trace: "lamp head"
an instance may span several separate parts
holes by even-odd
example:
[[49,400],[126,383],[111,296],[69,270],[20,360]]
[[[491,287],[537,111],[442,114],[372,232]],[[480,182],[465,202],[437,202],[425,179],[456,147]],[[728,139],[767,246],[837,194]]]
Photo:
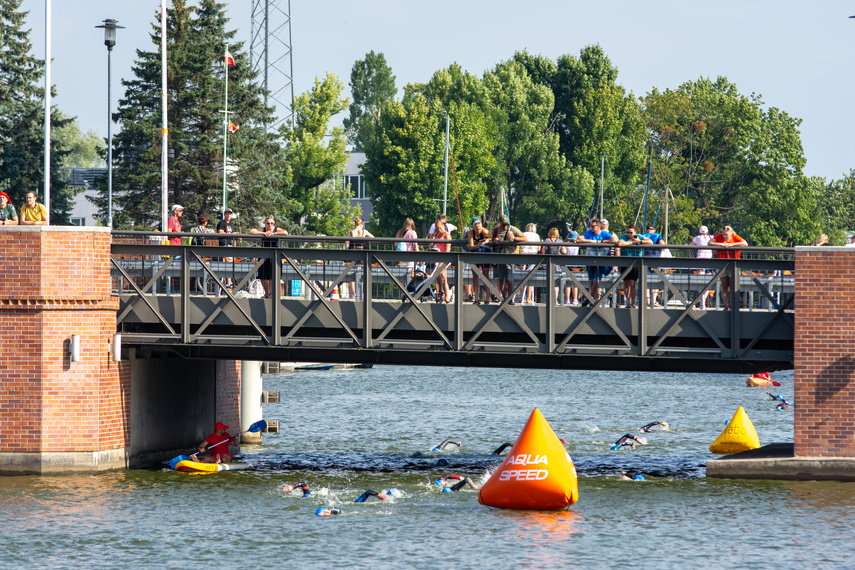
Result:
[[105,38],[104,42],[108,49],[112,51],[112,47],[116,45],[116,29],[124,29],[124,26],[119,26],[117,20],[113,19],[103,19],[104,24],[96,27],[97,28],[103,28],[105,33]]

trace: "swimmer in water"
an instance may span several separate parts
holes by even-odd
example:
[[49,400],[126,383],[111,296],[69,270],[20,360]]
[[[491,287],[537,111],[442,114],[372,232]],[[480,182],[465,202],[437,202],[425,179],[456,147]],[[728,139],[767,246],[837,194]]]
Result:
[[302,498],[310,497],[311,495],[308,485],[303,482],[299,482],[283,486],[283,492],[290,493],[296,489],[300,489],[303,493]]
[[787,409],[787,406],[792,405],[788,400],[784,399],[781,394],[774,395],[767,391],[767,395],[769,395],[772,399],[780,402],[776,407],[776,411],[782,411]]
[[623,480],[632,480],[632,478],[628,476],[626,471],[621,471],[620,478]]
[[504,443],[495,450],[493,451],[491,455],[496,456],[501,455],[504,450],[512,446],[512,444],[508,442]]
[[354,502],[358,503],[362,503],[366,501],[369,497],[374,496],[378,498],[379,500],[384,501],[394,497],[397,490],[393,488],[384,491],[378,492],[369,489],[362,493]]
[[459,449],[462,445],[462,442],[456,442],[450,439],[446,439],[440,444],[436,447],[431,450],[434,451],[444,451],[447,446],[452,444],[457,446]]
[[317,509],[315,514],[322,517],[326,516],[337,515],[341,514],[341,509],[330,507],[321,507]]
[[635,448],[635,444],[643,445],[647,442],[642,438],[640,439],[636,437],[629,433],[627,433],[616,441],[611,447],[612,450],[619,450],[620,448],[629,446],[633,449]]
[[[447,492],[458,491],[467,486],[473,489],[478,489],[477,485],[468,477],[464,477],[454,474],[445,474],[433,483],[439,485],[445,485],[441,492]],[[451,486],[447,486],[447,480],[456,480],[458,482]]]
[[638,432],[648,433],[652,432],[655,426],[661,426],[666,430],[669,426],[668,422],[661,421],[656,421],[648,424],[639,428]]

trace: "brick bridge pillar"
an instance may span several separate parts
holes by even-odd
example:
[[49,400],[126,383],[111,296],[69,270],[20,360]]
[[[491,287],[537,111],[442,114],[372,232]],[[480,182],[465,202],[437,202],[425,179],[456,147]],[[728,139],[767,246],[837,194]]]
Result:
[[855,248],[833,247],[797,247],[796,252],[795,370],[795,427],[794,452],[796,457],[838,457],[855,458],[855,345],[855,296],[852,285],[855,274]]
[[[224,361],[201,367],[216,373],[192,378],[185,372],[182,385],[197,386],[178,403],[169,391],[152,394],[149,385],[161,379],[145,372],[152,364],[134,358],[115,363],[108,349],[116,329],[117,298],[111,296],[110,259],[111,234],[108,229],[48,226],[4,226],[0,232],[0,250],[3,256],[0,266],[0,474],[88,471],[123,468],[195,446],[212,428],[216,418],[240,426],[240,364]],[[71,362],[70,347],[72,335],[80,335],[80,361]],[[142,396],[132,403],[132,392]],[[187,362],[185,369],[198,368]]]

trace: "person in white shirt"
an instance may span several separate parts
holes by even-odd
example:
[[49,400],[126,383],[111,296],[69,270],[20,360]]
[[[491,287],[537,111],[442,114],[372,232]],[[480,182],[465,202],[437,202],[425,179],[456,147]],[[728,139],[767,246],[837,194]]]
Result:
[[[444,225],[449,234],[458,228],[447,221],[446,213],[445,215],[444,213],[439,215],[439,219]],[[429,229],[428,234],[434,234],[436,230],[436,222],[434,222]]]
[[[699,235],[695,236],[692,241],[692,245],[701,246],[706,246],[712,239],[707,226],[703,225],[699,229]],[[712,249],[701,249],[696,251],[695,258],[712,259]],[[708,291],[708,292],[704,294],[700,302],[699,308],[705,311],[707,296],[712,293]],[[691,271],[694,274],[702,275],[707,273],[707,269],[696,269]]]
[[[539,234],[536,231],[537,228],[535,223],[530,223],[525,226],[524,234],[529,242],[537,242],[541,241]],[[522,293],[522,304],[535,305],[534,294],[534,286],[526,286]],[[520,249],[520,254],[534,255],[538,254],[540,250],[540,246],[534,245],[523,245]],[[523,268],[527,271],[531,271],[536,266],[533,264],[526,264]]]

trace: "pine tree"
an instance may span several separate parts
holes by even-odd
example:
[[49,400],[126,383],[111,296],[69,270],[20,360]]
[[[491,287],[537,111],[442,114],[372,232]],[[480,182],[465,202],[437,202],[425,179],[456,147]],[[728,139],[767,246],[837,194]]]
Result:
[[[169,202],[185,206],[185,220],[191,224],[199,213],[215,218],[222,208],[224,60],[226,46],[237,64],[229,69],[229,119],[240,128],[229,136],[229,167],[237,167],[238,174],[230,177],[229,206],[240,214],[238,226],[243,231],[255,225],[258,217],[267,213],[285,213],[288,176],[275,136],[267,133],[265,125],[273,123],[272,109],[263,105],[263,90],[254,83],[255,76],[240,42],[232,42],[236,32],[226,30],[225,5],[212,0],[201,0],[195,9],[184,0],[175,0],[167,15],[167,60],[168,88]],[[132,79],[123,81],[126,91],[113,118],[121,125],[121,131],[114,139],[114,226],[146,229],[157,226],[160,218],[161,186],[161,81],[160,28],[159,20],[153,24],[152,42],[157,46],[155,51],[138,51]],[[98,202],[102,218],[106,219],[106,199],[103,191]]]
[[[43,85],[44,61],[34,58],[25,19],[28,12],[20,11],[22,0],[0,0],[0,102],[0,189],[8,193],[17,208],[24,204],[26,192],[34,191],[42,202],[44,175],[44,96]],[[70,223],[69,215],[75,190],[65,184],[59,167],[69,152],[55,138],[51,144],[51,224],[66,225]],[[53,111],[51,119],[52,130],[66,126],[70,120]]]

